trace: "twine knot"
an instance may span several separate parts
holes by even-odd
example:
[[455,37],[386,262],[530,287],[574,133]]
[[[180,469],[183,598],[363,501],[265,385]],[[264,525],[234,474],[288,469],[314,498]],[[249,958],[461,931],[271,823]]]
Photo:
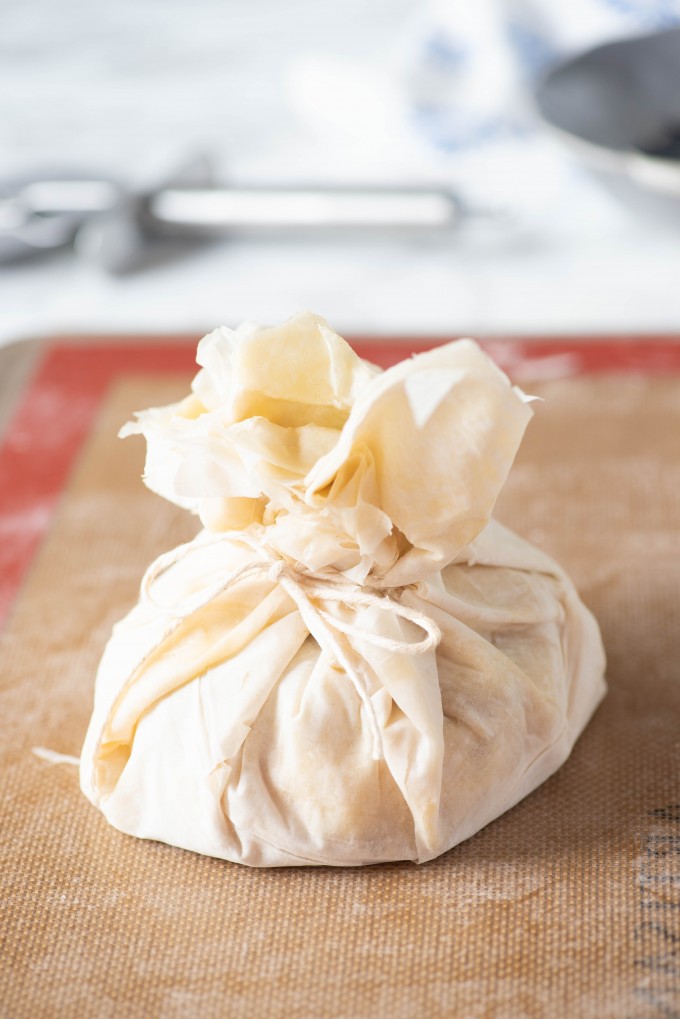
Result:
[[[397,654],[420,655],[435,649],[441,639],[441,632],[435,622],[425,614],[403,604],[399,599],[402,589],[378,592],[349,581],[340,574],[328,571],[319,572],[308,569],[304,564],[287,562],[275,549],[254,533],[244,532],[225,532],[208,541],[187,543],[157,558],[145,573],[141,586],[141,598],[168,615],[183,618],[200,610],[237,583],[258,576],[282,587],[296,605],[308,629],[330,661],[339,665],[350,679],[367,711],[373,734],[373,755],[376,760],[383,758],[382,735],[366,680],[351,648],[341,639],[343,635]],[[152,589],[156,581],[176,564],[203,549],[224,542],[244,545],[253,552],[255,558],[232,571],[198,601],[171,606],[164,605],[155,598]],[[425,635],[421,640],[413,641],[391,638],[363,628],[352,622],[345,622],[329,609],[338,604],[353,608],[370,607],[412,623],[421,629]]]

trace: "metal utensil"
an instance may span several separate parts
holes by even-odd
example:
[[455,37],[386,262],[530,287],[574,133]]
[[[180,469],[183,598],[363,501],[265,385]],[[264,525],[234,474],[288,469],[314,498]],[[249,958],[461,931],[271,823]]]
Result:
[[375,231],[403,231],[442,232],[456,228],[463,214],[462,203],[450,189],[431,187],[379,187],[231,186],[215,183],[210,163],[203,158],[193,161],[162,184],[137,191],[126,190],[122,185],[88,175],[38,175],[0,187],[0,261],[9,262],[18,258],[64,247],[75,240],[77,251],[114,272],[128,271],[159,256],[166,257],[180,246],[226,235],[254,236],[284,233]]
[[118,198],[119,190],[113,182],[85,177],[76,173],[61,175],[37,173],[33,176],[8,180],[0,184],[0,263],[10,263],[41,254],[49,253],[71,244],[77,231],[87,217],[110,207]]

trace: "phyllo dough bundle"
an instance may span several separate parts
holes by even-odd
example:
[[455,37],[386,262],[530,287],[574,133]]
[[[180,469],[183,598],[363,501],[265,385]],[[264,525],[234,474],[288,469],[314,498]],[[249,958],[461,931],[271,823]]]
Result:
[[145,482],[156,493],[200,515],[204,528],[196,538],[154,562],[143,580],[140,602],[114,629],[97,675],[94,711],[81,758],[81,789],[116,829],[251,866],[325,864],[349,866],[397,860],[429,861],[465,839],[524,797],[562,765],[604,693],[604,658],[598,627],[558,564],[489,518],[532,412],[526,398],[470,339],[447,344],[383,372],[367,364],[321,319],[305,313],[276,328],[218,329],[200,342],[192,394],[178,404],[141,413],[124,431],[144,433],[148,444]]

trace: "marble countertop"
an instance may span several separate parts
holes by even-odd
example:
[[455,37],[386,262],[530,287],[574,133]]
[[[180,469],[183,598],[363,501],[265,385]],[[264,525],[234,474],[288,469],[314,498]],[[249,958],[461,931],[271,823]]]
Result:
[[[505,226],[471,223],[447,240],[234,240],[211,244],[181,260],[119,279],[70,254],[0,269],[0,344],[24,337],[78,331],[196,331],[249,318],[272,322],[305,307],[320,312],[342,331],[394,334],[652,332],[680,330],[680,236],[677,227],[642,220],[585,177],[556,143],[545,141],[538,162],[504,182],[511,204],[518,179],[525,195],[540,194],[535,207],[526,201]],[[139,183],[166,173],[187,151],[210,150],[226,176],[237,182],[277,180],[430,180],[468,187],[456,160],[428,159],[422,148],[408,154],[398,138],[389,152],[389,135],[376,139],[375,152],[359,132],[351,146],[331,97],[315,121],[299,70],[315,60],[351,60],[364,67],[389,49],[389,32],[415,15],[416,0],[349,0],[343,5],[315,5],[307,0],[227,0],[172,0],[93,5],[87,0],[5,0],[0,41],[0,121],[3,139],[0,174],[39,167],[72,166]],[[493,197],[505,198],[501,179]]]

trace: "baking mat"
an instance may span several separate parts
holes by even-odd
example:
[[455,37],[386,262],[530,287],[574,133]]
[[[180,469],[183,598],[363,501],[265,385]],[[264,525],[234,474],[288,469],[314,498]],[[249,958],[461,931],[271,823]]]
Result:
[[[668,341],[528,344],[495,341],[492,352],[542,398],[497,511],[499,518],[554,555],[567,567],[601,624],[609,658],[609,694],[564,767],[530,797],[463,845],[424,867],[404,863],[357,870],[310,868],[255,871],[118,834],[81,796],[72,767],[47,764],[30,753],[36,743],[77,755],[89,717],[95,668],[112,624],[133,604],[144,567],[161,551],[189,538],[196,528],[187,515],[146,491],[139,480],[143,459],[142,440],[117,441],[116,432],[133,410],[175,399],[185,391],[192,372],[192,344],[136,343],[62,344],[37,353],[33,378],[15,404],[0,450],[0,572],[5,620],[0,645],[0,784],[2,863],[0,874],[0,1016],[139,1016],[436,1019],[440,1017],[579,1017],[641,1019],[680,1016],[680,345]],[[404,343],[359,344],[359,350],[384,364],[428,343]]]

